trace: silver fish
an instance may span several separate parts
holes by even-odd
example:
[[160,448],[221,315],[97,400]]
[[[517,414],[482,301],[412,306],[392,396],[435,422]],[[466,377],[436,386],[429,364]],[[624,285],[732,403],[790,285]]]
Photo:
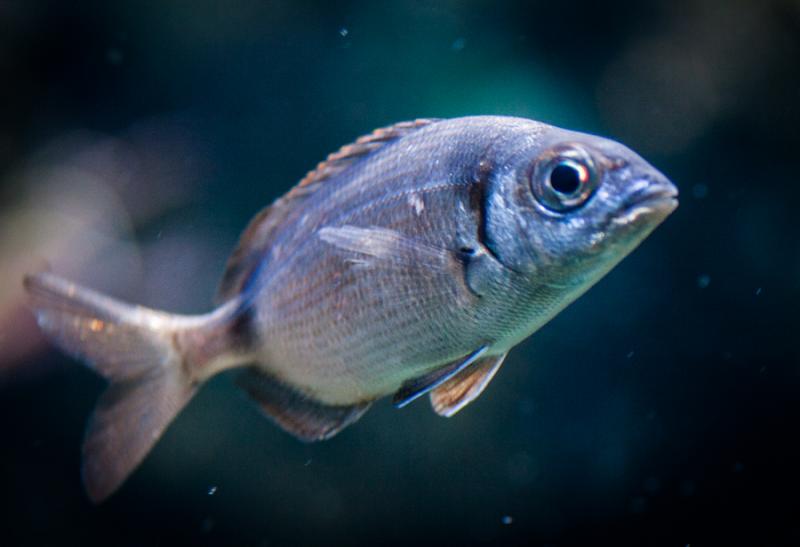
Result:
[[83,480],[91,500],[100,501],[115,491],[146,455],[174,417],[208,378],[226,369],[243,368],[239,381],[268,417],[291,434],[308,441],[329,438],[361,417],[373,401],[392,393],[398,407],[428,393],[436,413],[450,417],[482,393],[510,350],[588,289],[642,241],[677,205],[677,188],[637,154],[617,142],[520,118],[482,116],[443,120],[423,119],[379,129],[330,155],[289,192],[252,219],[227,265],[214,312],[196,316],[175,315],[120,302],[45,272],[24,279],[40,327],[63,350],[87,362],[110,382],[91,419],[84,446]]

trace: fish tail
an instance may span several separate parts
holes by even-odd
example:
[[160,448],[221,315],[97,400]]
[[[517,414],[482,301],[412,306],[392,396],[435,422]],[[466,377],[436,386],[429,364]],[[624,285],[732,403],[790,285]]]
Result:
[[228,351],[219,312],[202,316],[179,316],[121,302],[48,273],[25,276],[24,284],[39,325],[49,338],[64,351],[82,360],[110,382],[100,399],[87,428],[84,440],[82,474],[86,491],[92,502],[102,501],[114,492],[140,463],[171,422],[192,397],[201,381],[211,374],[201,376],[194,371]]

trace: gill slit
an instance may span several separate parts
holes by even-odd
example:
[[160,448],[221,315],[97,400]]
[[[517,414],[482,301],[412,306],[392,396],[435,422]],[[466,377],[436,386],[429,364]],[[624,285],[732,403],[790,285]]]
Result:
[[[516,274],[522,273],[504,263],[490,245],[487,231],[488,209],[488,194],[489,178],[492,168],[491,162],[485,158],[479,162],[473,181],[468,187],[468,204],[474,215],[476,222],[476,241],[481,251],[493,260],[502,268]],[[488,157],[488,152],[491,148],[491,143],[484,151],[483,157]]]

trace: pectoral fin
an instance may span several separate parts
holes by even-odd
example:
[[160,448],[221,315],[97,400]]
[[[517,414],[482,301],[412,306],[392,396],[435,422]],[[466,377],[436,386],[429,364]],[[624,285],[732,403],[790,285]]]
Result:
[[455,376],[475,362],[488,350],[487,346],[482,346],[478,349],[462,359],[453,362],[430,373],[420,377],[404,382],[401,387],[395,394],[393,398],[393,404],[400,409],[416,399],[440,386]]
[[367,402],[350,406],[339,406],[329,405],[316,401],[285,385],[268,375],[256,369],[249,369],[238,377],[237,384],[251,396],[266,415],[284,430],[304,441],[316,441],[329,439],[346,427],[359,419],[367,410],[371,403]]
[[430,393],[430,399],[435,412],[444,417],[451,417],[465,406],[479,396],[489,383],[504,361],[506,354],[492,356],[481,359],[440,385]]
[[408,237],[394,230],[380,227],[363,228],[348,225],[337,227],[324,227],[317,233],[323,241],[341,249],[360,255],[359,260],[353,262],[366,266],[376,266],[392,264],[431,268],[435,270],[445,269],[452,266],[454,256],[450,251]]
[[[503,275],[503,266],[478,242],[463,242],[457,250],[444,248],[415,237],[410,237],[395,230],[379,227],[364,228],[348,225],[336,227],[325,227],[319,230],[318,238],[350,255],[345,261],[357,268],[385,271],[436,280],[432,285],[454,294],[465,303],[482,296],[489,290],[493,279]],[[391,286],[381,288],[391,294]]]

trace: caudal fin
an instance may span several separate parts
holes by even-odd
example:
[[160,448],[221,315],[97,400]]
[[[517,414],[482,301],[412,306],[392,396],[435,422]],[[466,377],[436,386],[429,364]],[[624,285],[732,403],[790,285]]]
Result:
[[95,502],[102,501],[115,491],[139,464],[178,413],[195,393],[196,387],[184,369],[177,333],[200,323],[192,318],[184,318],[141,307],[126,304],[69,282],[50,273],[41,273],[25,277],[24,284],[30,296],[31,306],[43,331],[63,350],[82,360],[110,381],[110,385],[100,399],[86,432],[83,448],[83,479],[88,496]]

